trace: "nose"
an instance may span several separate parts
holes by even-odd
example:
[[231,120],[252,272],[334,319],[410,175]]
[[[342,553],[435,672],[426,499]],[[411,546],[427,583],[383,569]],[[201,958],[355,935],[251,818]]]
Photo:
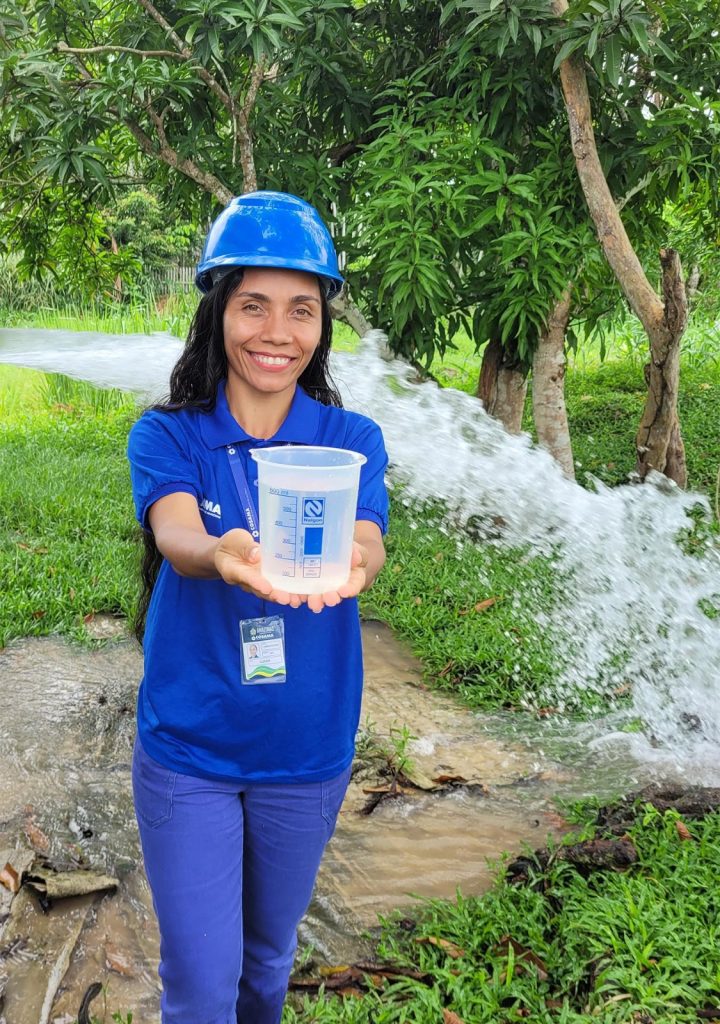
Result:
[[288,321],[284,311],[280,308],[276,307],[271,307],[263,325],[262,340],[272,344],[278,345],[287,344],[292,342],[292,335]]

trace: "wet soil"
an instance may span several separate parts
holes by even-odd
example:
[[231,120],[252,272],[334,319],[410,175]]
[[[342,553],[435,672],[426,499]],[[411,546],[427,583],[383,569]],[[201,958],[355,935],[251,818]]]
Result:
[[[59,866],[87,866],[116,875],[121,881],[117,893],[58,901],[46,914],[25,886],[14,899],[7,921],[0,918],[0,982],[8,1024],[73,1021],[87,986],[99,980],[107,989],[92,1005],[93,1014],[108,1021],[117,1009],[147,1024],[158,1021],[158,937],[147,884],[143,875],[130,794],[130,761],[134,729],[134,702],[142,662],[137,646],[125,636],[122,623],[99,616],[89,626],[97,638],[117,637],[98,649],[84,649],[53,637],[20,641],[0,652],[0,688],[4,710],[0,726],[0,848],[30,848]],[[301,927],[301,940],[330,962],[347,961],[363,952],[362,932],[376,923],[378,914],[409,903],[413,897],[453,897],[458,886],[467,894],[483,892],[494,876],[490,862],[526,843],[539,846],[558,823],[548,797],[564,780],[560,770],[526,745],[491,737],[482,718],[422,685],[420,668],[382,624],[364,623],[366,686],[362,720],[380,740],[405,725],[413,736],[407,749],[416,769],[424,776],[457,775],[472,783],[441,794],[418,790],[380,804],[371,815],[361,815],[373,769],[361,763],[350,786],[334,838],[326,854],[313,903]],[[537,775],[539,767],[548,785],[528,790],[513,783]]]

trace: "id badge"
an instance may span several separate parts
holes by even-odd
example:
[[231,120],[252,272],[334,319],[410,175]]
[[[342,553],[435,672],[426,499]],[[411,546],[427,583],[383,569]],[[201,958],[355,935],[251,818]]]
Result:
[[284,683],[286,679],[285,646],[284,639],[284,619],[279,616],[271,616],[240,621],[241,665],[242,684],[247,685],[276,683]]

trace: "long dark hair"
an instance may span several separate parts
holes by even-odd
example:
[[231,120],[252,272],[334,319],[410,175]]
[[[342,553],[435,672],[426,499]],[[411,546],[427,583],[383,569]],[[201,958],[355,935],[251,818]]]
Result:
[[[239,268],[220,279],[212,289],[201,299],[191,324],[186,345],[171,374],[169,397],[151,408],[170,413],[195,407],[210,414],[215,408],[218,385],[227,375],[227,361],[224,344],[223,319],[228,301],[242,281],[243,269]],[[325,405],[342,406],[341,398],[329,372],[329,358],[332,341],[332,319],[328,303],[321,284],[321,338],[311,360],[297,380],[305,392]],[[163,558],[157,548],[153,533],[146,529],[142,534],[144,548],[141,566],[142,590],[134,622],[134,633],[142,644],[149,603]]]

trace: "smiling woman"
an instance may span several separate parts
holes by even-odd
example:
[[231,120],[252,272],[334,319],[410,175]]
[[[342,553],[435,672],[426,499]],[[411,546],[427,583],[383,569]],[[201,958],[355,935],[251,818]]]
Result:
[[[184,351],[170,378],[170,401],[147,412],[130,431],[129,454],[134,497],[146,544],[144,670],[138,701],[138,736],[133,765],[135,803],[145,863],[161,930],[162,1024],[279,1024],[296,942],[296,927],[308,904],[322,853],[333,831],[349,776],[360,709],[362,666],[357,595],[371,586],[385,559],[383,536],[387,526],[386,457],[381,431],[370,419],[344,410],[327,370],[333,328],[327,301],[343,286],[330,236],[314,208],[294,196],[263,192],[234,199],[211,228],[196,278],[202,297]],[[363,456],[349,579],[335,590],[311,595],[279,591],[261,574],[255,496],[258,469],[249,449],[289,444],[347,449]]]

